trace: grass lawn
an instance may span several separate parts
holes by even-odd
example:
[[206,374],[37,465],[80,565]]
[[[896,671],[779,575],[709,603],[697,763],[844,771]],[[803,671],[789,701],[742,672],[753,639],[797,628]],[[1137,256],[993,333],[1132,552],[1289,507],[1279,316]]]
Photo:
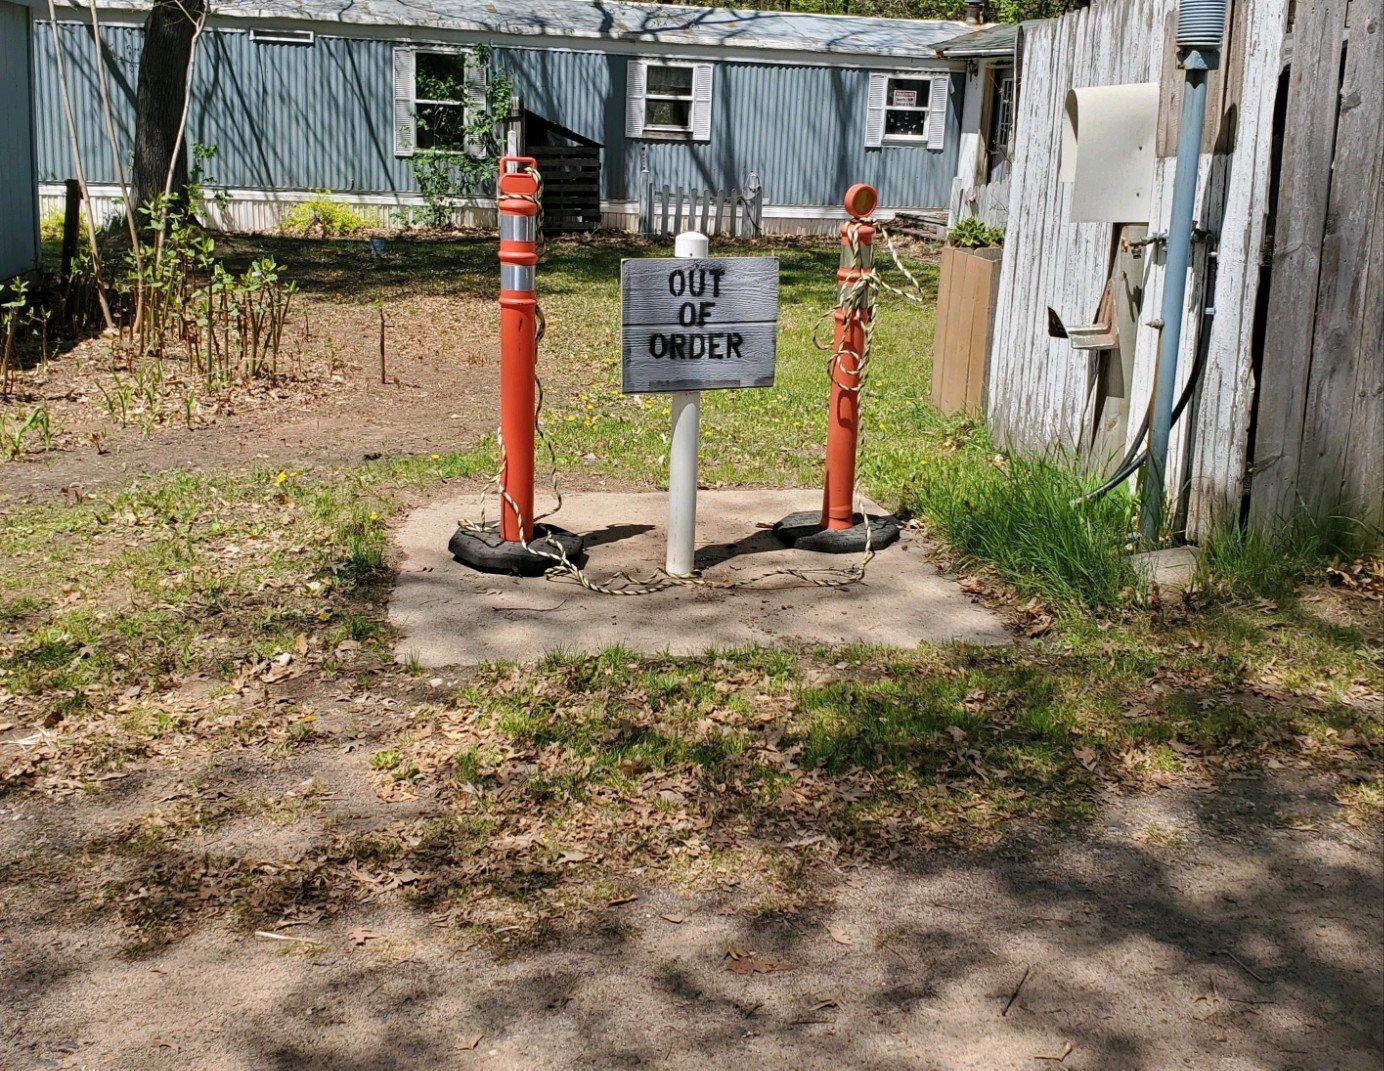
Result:
[[[538,287],[548,329],[540,353],[540,374],[558,386],[546,417],[563,472],[588,472],[666,487],[669,406],[661,396],[622,396],[619,392],[619,263],[626,256],[672,255],[667,246],[617,239],[589,243],[552,243],[540,267]],[[827,242],[771,243],[763,247],[712,242],[712,255],[774,254],[781,262],[781,324],[776,385],[773,389],[708,392],[703,399],[701,469],[704,481],[729,485],[810,486],[820,480],[825,431],[827,353],[813,345],[813,332],[835,301],[836,249]],[[934,256],[909,263],[924,285],[923,303],[889,299],[876,334],[878,358],[872,368],[864,431],[870,444],[861,464],[862,483],[883,500],[897,500],[910,474],[944,441],[963,441],[972,429],[965,419],[943,419],[928,403],[937,268]],[[360,263],[357,242],[305,242],[287,239],[236,239],[227,246],[232,265],[267,252],[287,265],[307,296],[352,303],[394,301],[406,296],[435,295],[493,301],[497,287],[493,242],[485,240],[452,243],[399,242],[385,261]],[[830,337],[830,322],[820,327]]]
[[[389,525],[408,504],[488,475],[496,459],[488,438],[453,451],[307,470],[152,474],[74,502],[13,505],[0,517],[0,794],[65,800],[49,820],[66,823],[108,801],[117,819],[0,865],[0,895],[10,896],[42,872],[56,904],[123,920],[133,949],[176,938],[207,916],[251,926],[373,898],[396,898],[462,925],[538,934],[657,878],[698,883],[734,875],[770,909],[803,894],[808,859],[861,858],[998,839],[1016,819],[1083,822],[1104,793],[1200,782],[1276,764],[1321,770],[1338,779],[1344,815],[1365,822],[1380,812],[1380,630],[1377,568],[1342,569],[1333,587],[1321,566],[1303,562],[1308,588],[1276,598],[1195,598],[1178,606],[1140,607],[1127,571],[1092,579],[1081,549],[1126,526],[1125,503],[1072,526],[1067,550],[1053,553],[1042,517],[1057,495],[1015,520],[1004,488],[1025,470],[999,459],[973,423],[940,418],[927,404],[932,307],[890,301],[881,318],[867,410],[862,488],[890,508],[904,503],[955,544],[963,565],[1039,600],[1051,626],[1009,648],[737,650],[696,659],[609,653],[524,667],[490,666],[436,681],[394,663],[385,609],[390,584]],[[549,328],[542,359],[556,386],[548,417],[564,472],[660,486],[666,467],[667,407],[617,394],[618,260],[649,251],[630,241],[554,246],[539,275]],[[773,390],[709,394],[703,408],[703,479],[728,485],[811,485],[819,479],[826,376],[811,330],[831,301],[835,251],[827,245],[783,244],[779,382]],[[490,242],[417,245],[361,275],[348,243],[230,242],[233,258],[270,249],[316,301],[361,304],[432,293],[488,314],[495,284]],[[1011,525],[1001,548],[963,524],[978,515]],[[262,832],[285,827],[312,831],[289,851]],[[915,264],[931,289],[936,268]]]

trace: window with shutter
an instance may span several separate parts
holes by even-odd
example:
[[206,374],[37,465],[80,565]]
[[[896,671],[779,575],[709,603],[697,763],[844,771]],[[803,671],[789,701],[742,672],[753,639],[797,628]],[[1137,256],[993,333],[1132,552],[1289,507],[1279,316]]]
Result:
[[626,137],[639,138],[706,141],[710,139],[713,74],[712,64],[630,60],[627,71]]
[[870,72],[867,103],[866,147],[886,146],[891,144],[925,146],[931,149],[941,149],[945,144],[946,114],[950,82],[949,73],[905,72],[900,73]]

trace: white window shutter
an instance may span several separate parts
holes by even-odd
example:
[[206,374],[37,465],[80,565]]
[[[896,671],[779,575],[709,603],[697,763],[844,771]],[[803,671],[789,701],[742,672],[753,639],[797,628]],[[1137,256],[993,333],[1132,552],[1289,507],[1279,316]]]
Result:
[[692,137],[693,141],[709,141],[711,136],[711,119],[713,76],[713,64],[695,64],[693,71]]
[[465,120],[467,127],[466,153],[476,157],[486,156],[487,145],[484,131],[473,128],[472,124],[478,115],[485,115],[488,105],[486,89],[488,72],[475,52],[467,52],[465,59]]
[[944,149],[948,117],[948,102],[951,80],[949,72],[932,75],[929,99],[928,124],[928,148],[932,150],[940,150]]
[[404,46],[395,46],[393,53],[393,130],[394,152],[396,156],[412,156],[416,147],[415,83],[415,49]]
[[627,61],[627,105],[625,131],[626,137],[639,138],[644,135],[645,113],[645,100],[647,80],[647,61],[631,59]]
[[888,78],[884,73],[870,72],[869,77],[867,100],[867,118],[865,134],[865,147],[878,147],[882,146],[885,130],[885,110]]

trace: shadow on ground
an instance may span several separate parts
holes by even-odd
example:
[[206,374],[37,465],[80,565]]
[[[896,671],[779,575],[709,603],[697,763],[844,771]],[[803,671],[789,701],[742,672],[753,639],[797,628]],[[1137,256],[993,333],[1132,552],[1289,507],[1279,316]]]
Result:
[[[872,1069],[1040,1067],[1150,1071],[1172,1067],[1374,1069],[1381,1047],[1381,888],[1377,842],[1333,821],[1326,785],[1297,774],[1278,773],[1264,778],[1106,801],[1091,828],[1068,833],[1018,832],[984,853],[934,852],[866,868],[811,863],[803,880],[814,891],[783,910],[740,904],[734,884],[692,895],[662,884],[608,910],[596,929],[498,953],[407,908],[369,911],[331,923],[282,931],[316,943],[277,942],[206,928],[152,958],[131,962],[110,954],[111,933],[99,927],[32,931],[3,945],[13,1067],[120,1054],[115,1066],[314,1069],[446,1067],[706,1068],[739,1066]],[[1277,817],[1291,813],[1311,829],[1286,829]],[[731,948],[750,973],[729,970]]]

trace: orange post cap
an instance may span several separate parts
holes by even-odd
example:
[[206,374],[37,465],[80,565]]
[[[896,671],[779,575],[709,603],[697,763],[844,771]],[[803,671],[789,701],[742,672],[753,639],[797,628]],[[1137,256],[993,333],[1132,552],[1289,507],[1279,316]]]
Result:
[[848,214],[856,218],[863,218],[869,215],[875,208],[877,201],[877,193],[870,185],[862,183],[853,184],[847,191],[844,200],[844,207]]

